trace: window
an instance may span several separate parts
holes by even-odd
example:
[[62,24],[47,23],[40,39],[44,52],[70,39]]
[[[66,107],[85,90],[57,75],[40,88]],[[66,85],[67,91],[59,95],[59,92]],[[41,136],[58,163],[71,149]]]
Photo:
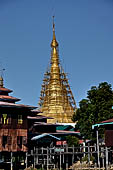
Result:
[[17,136],[17,143],[20,148],[22,148],[22,136]]
[[7,140],[8,145],[11,145],[12,141],[12,137],[10,135],[9,137],[8,135]]
[[11,115],[10,114],[6,115],[8,114],[4,114],[0,115],[0,124],[11,124]]
[[5,148],[5,146],[7,143],[7,136],[3,136],[2,146]]
[[2,124],[2,115],[0,115],[0,124]]
[[27,144],[27,137],[25,136],[23,136],[23,141],[22,139],[23,145],[25,145]]
[[3,114],[3,124],[8,124],[7,114]]
[[23,120],[22,115],[18,115],[18,124],[23,124]]
[[9,113],[8,116],[7,124],[11,124],[11,115]]

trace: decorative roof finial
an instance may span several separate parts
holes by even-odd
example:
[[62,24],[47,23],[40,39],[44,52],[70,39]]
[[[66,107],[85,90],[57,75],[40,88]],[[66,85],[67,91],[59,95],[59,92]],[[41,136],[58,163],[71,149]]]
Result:
[[56,40],[55,33],[55,29],[54,16],[53,17],[53,39],[51,43],[51,47],[54,48],[52,47],[57,47],[58,46],[58,42]]
[[0,88],[3,88],[3,78],[4,77],[0,76]]
[[55,28],[54,19],[54,15],[53,17],[53,32],[55,32]]
[[2,88],[4,86],[3,81],[3,71],[5,71],[5,69],[1,69],[0,72],[1,72],[0,79],[0,88]]

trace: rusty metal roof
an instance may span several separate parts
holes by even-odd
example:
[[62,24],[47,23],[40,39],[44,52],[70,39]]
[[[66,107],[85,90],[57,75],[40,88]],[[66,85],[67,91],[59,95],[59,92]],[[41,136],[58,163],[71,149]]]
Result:
[[42,125],[47,126],[52,126],[50,125],[54,126],[57,126],[57,124],[50,123],[40,122],[36,122],[35,121],[34,126],[38,126]]
[[80,135],[80,132],[78,131],[68,131],[60,130],[56,130],[57,133],[61,133],[66,134],[66,133],[71,134],[76,134]]
[[36,109],[35,110],[31,110],[32,113],[38,113],[36,114],[41,113],[42,113],[40,110]]
[[35,109],[38,107],[28,105],[20,104],[11,103],[0,101],[0,107],[11,107],[22,108]]
[[47,118],[46,119],[48,118],[44,116],[39,115],[41,116],[38,115],[36,116],[27,116],[27,119],[35,119],[35,120]]

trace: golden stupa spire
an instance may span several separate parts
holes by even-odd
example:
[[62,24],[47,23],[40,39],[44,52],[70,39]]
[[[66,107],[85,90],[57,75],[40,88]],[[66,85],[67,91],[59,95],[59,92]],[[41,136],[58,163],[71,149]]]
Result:
[[68,83],[68,78],[67,80],[66,75],[63,70],[61,66],[59,60],[58,47],[58,43],[56,40],[55,31],[54,16],[53,18],[53,38],[51,44],[51,59],[50,66],[46,73],[44,74],[44,78],[42,86],[39,105],[40,105],[40,110],[42,111],[42,115],[44,115],[49,117],[53,117],[55,119],[49,119],[48,122],[55,123],[55,122],[64,123],[71,123],[72,121],[71,119],[76,109],[76,104],[72,93],[70,87]]
[[50,71],[51,75],[50,73],[50,79],[52,82],[53,84],[53,81],[57,81],[57,84],[59,80],[60,82],[60,72],[59,63],[58,48],[58,42],[56,41],[55,32],[54,15],[53,17],[53,38],[51,44],[51,49],[52,47],[51,54],[51,67]]

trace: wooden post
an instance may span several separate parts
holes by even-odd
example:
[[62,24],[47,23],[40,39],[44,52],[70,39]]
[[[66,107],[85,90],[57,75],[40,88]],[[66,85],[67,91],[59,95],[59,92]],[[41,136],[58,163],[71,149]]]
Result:
[[34,149],[34,154],[33,152],[34,158],[34,165],[33,163],[34,166],[33,167],[35,168],[35,160],[36,162],[35,157],[35,146]]
[[44,162],[43,151],[43,147],[41,148],[42,152],[41,150],[42,154],[42,170],[44,166]]
[[85,157],[86,156],[85,151],[86,153],[86,147],[85,149],[86,145],[85,147],[85,141],[84,139],[83,146],[83,153],[84,151],[83,156]]
[[[55,145],[54,147],[54,160],[55,158]],[[55,160],[54,162],[54,170],[55,168]]]
[[13,170],[13,155],[11,151],[11,170]]
[[36,164],[38,164],[38,148],[37,146],[36,151],[37,159],[36,160]]
[[27,164],[28,161],[27,156],[27,151],[26,154],[26,169],[28,165]]
[[63,161],[62,159],[63,165],[65,163],[64,160],[64,151],[63,154]]
[[49,151],[47,146],[47,170],[48,170],[48,166],[49,162],[48,163],[49,159]]
[[96,132],[97,136],[97,152],[98,162],[98,166],[100,169],[100,165],[99,152],[99,145],[98,132],[98,127]]
[[102,146],[101,151],[102,162],[102,166],[104,170],[104,148]]
[[88,163],[90,166],[90,146],[88,142]]
[[106,170],[107,170],[108,166],[108,148],[106,146],[105,150],[106,148]]
[[72,160],[72,166],[74,162],[74,144],[73,146],[72,150],[73,148]]
[[66,147],[66,170],[68,170],[68,144]]
[[60,170],[61,170],[61,149],[60,151]]

